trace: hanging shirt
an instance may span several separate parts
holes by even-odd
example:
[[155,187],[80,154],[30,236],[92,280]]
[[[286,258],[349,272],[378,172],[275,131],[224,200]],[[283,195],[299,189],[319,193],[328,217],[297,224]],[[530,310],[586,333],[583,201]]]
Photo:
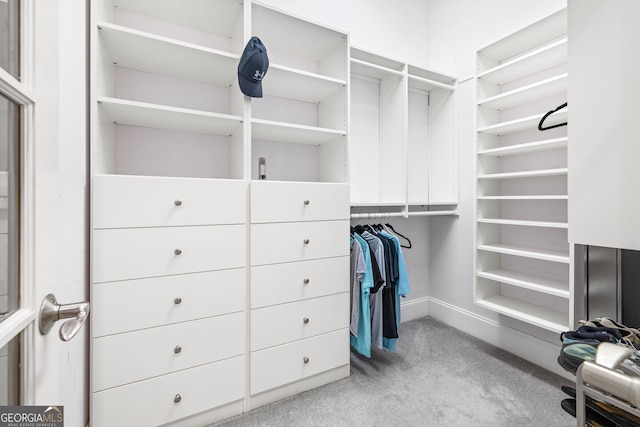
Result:
[[371,357],[370,349],[371,347],[371,328],[370,305],[370,291],[373,286],[373,276],[372,271],[371,256],[368,244],[362,237],[354,233],[353,238],[355,242],[360,244],[364,258],[366,270],[363,274],[361,284],[359,307],[360,312],[358,324],[358,330],[357,337],[350,335],[350,342],[352,347],[359,353],[367,357]]
[[[395,291],[396,299],[395,303],[396,309],[396,324],[399,332],[401,322],[400,297],[405,297],[410,293],[410,288],[406,269],[406,265],[400,243],[397,237],[386,231],[380,231],[382,235],[387,237],[392,240],[397,251],[398,271],[398,280],[395,287]],[[397,338],[384,338],[383,343],[384,347],[393,352],[395,350],[397,342]]]
[[361,292],[361,285],[364,275],[367,271],[362,247],[352,236],[350,239],[351,248],[350,255],[350,277],[351,281],[350,286],[351,292],[350,315],[351,313],[350,329],[351,335],[358,338],[358,327],[360,310]]
[[[383,311],[382,292],[379,291],[374,294],[370,295],[371,323],[371,340],[372,344],[381,349],[383,348]],[[369,246],[373,251],[376,260],[382,277],[386,277],[384,254],[384,248],[380,239],[368,231],[364,231],[360,236],[365,239]]]

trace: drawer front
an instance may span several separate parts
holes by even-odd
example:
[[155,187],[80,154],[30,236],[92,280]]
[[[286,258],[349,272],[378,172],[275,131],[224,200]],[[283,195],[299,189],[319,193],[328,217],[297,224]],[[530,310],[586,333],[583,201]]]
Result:
[[93,337],[96,337],[159,326],[236,312],[245,310],[246,269],[235,269],[178,275],[95,284],[92,291],[91,324]]
[[251,354],[251,394],[256,394],[314,375],[345,365],[350,363],[349,340],[349,333],[348,328],[330,333],[268,349],[255,352]]
[[251,267],[251,307],[256,308],[301,300],[349,291],[349,274],[350,268],[348,256],[313,260]]
[[235,224],[246,222],[247,183],[240,181],[185,178],[148,177],[138,176],[99,175],[93,178],[92,206],[93,228],[111,228],[191,225]]
[[348,219],[350,215],[349,184],[321,183],[304,183],[257,181],[251,183],[251,223],[303,221]]
[[350,248],[349,243],[349,220],[339,221],[301,222],[270,224],[252,224],[251,229],[251,265],[260,265],[349,255]]
[[132,332],[101,337],[93,339],[93,377],[92,388],[93,392],[205,364],[240,355],[244,352],[245,334],[245,314],[241,312],[232,314]]
[[243,267],[245,262],[245,227],[241,225],[222,226],[176,227],[94,230],[93,237],[93,283],[207,271]]
[[92,394],[92,427],[102,427],[125,426],[138,427],[157,426],[173,421],[244,398],[245,356],[240,356],[218,362],[96,393]]
[[349,292],[339,294],[256,309],[251,311],[251,350],[256,351],[341,329],[349,327]]

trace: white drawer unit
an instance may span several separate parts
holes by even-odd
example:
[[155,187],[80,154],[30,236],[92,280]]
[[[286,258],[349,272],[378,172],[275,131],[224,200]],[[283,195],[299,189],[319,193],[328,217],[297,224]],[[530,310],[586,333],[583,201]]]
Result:
[[252,207],[251,218],[251,223],[330,220],[348,219],[350,214],[349,205],[349,188],[348,184],[322,183],[279,182],[257,181],[252,183],[251,190],[251,203]]
[[348,278],[349,270],[349,256],[338,257],[287,263],[266,265],[251,267],[251,308],[256,308],[295,301],[308,299],[316,297],[349,291],[349,282]]
[[348,344],[349,338],[348,328],[338,331],[255,352],[251,354],[251,394],[256,394],[342,366],[348,364],[350,359],[350,352]]
[[251,229],[251,265],[260,265],[349,255],[349,220],[339,220],[337,221],[300,222],[265,224],[252,224]]
[[255,351],[345,328],[349,327],[349,292],[339,294],[262,308],[253,310],[251,314],[251,350]]
[[177,420],[224,404],[242,399],[244,395],[245,361],[244,355],[204,365],[171,374],[94,393],[92,408],[92,427],[111,427],[115,426],[146,427],[156,426]]
[[93,279],[94,283],[140,278],[241,267],[245,265],[245,255],[246,247],[244,225],[225,225],[220,226],[169,227],[149,228],[93,230]]
[[[245,330],[245,317],[244,312],[215,317],[97,338],[93,340],[94,362],[103,368],[93,373],[93,388],[94,392],[204,364],[241,355],[244,350],[244,335],[240,332]],[[207,331],[206,337],[203,336],[203,331]]]
[[108,228],[225,224],[243,224],[246,220],[246,211],[247,185],[244,181],[132,176],[116,175],[98,175],[93,178],[93,228]]
[[[91,309],[93,337],[97,337],[198,319],[211,316],[244,311],[246,291],[246,270],[242,268],[132,280],[95,284],[93,290],[93,300]],[[145,315],[139,315],[142,310]]]

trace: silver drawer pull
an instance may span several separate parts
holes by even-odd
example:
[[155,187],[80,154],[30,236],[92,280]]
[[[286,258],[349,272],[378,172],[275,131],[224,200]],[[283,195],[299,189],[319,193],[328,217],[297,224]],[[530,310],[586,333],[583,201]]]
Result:
[[309,205],[310,204],[310,200],[304,200],[304,205]]
[[303,317],[303,322],[304,324],[308,324],[310,319],[305,317],[304,319]]
[[181,353],[182,350],[181,346],[177,345],[174,349],[174,353],[177,354]]
[[174,201],[174,205],[177,207],[182,205],[182,201],[177,199]]
[[176,297],[178,298],[174,298],[174,304],[177,305],[181,304],[182,300],[180,297]]
[[174,398],[174,403],[178,403],[180,402],[182,398],[180,394],[176,394]]
[[305,285],[310,283],[310,279],[306,278],[305,279],[304,277],[303,282]]
[[177,256],[182,254],[182,250],[180,249],[175,249],[174,252],[175,255]]
[[304,239],[303,242],[305,245],[309,244],[310,242],[310,240],[308,239]]
[[303,361],[306,365],[307,364],[311,361],[310,360],[309,358],[305,356],[303,359]]

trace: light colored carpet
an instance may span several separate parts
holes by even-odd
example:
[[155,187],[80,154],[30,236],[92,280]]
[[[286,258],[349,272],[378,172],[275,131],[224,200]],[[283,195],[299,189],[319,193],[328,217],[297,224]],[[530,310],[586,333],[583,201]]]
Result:
[[254,410],[242,415],[214,424],[216,427],[249,426],[410,426],[430,427],[503,426],[513,427],[524,426],[562,427],[575,426],[575,419],[561,410],[560,401],[566,397],[559,386],[572,383],[559,376],[428,317],[402,324],[396,353],[376,349],[369,360],[352,351],[350,377],[339,381]]

